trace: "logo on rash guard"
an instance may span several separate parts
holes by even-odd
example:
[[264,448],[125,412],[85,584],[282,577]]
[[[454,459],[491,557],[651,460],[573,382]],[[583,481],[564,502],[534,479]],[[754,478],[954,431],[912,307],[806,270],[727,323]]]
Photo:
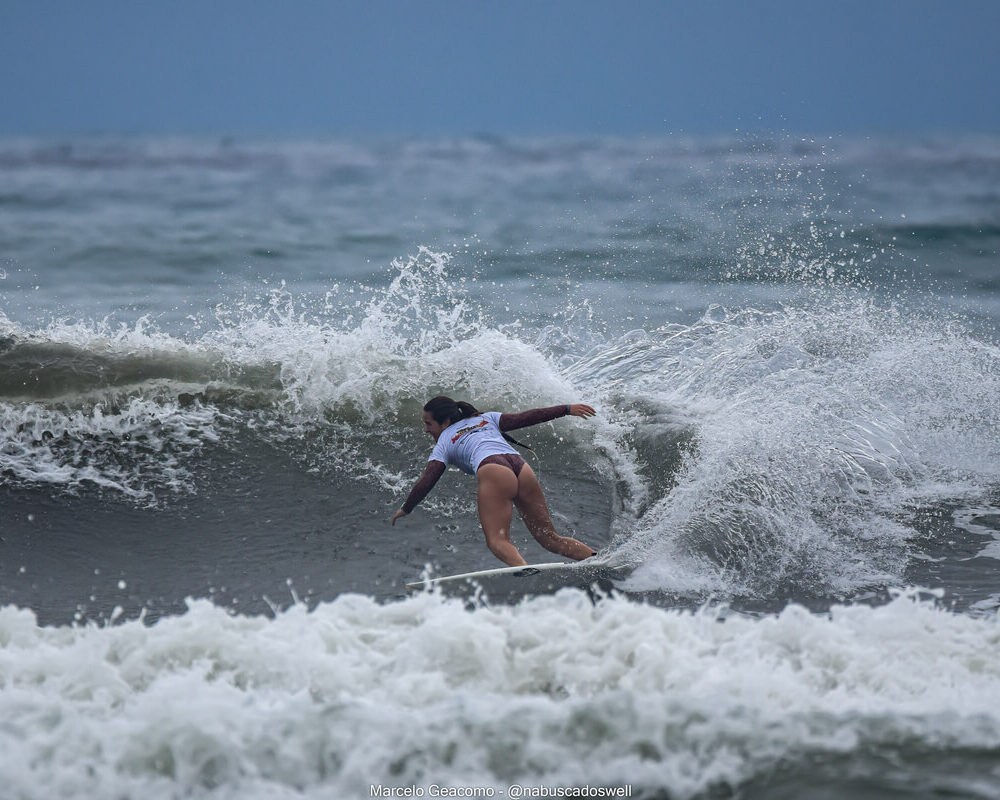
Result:
[[489,424],[487,419],[483,419],[481,422],[475,425],[460,429],[451,439],[451,443],[454,444],[466,435],[475,432]]

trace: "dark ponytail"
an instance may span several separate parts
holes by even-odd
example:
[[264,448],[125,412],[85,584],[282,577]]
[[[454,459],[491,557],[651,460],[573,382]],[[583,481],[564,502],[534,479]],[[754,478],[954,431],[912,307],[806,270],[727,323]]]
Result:
[[[482,415],[472,404],[464,401],[456,401],[446,396],[438,396],[433,398],[424,405],[423,410],[430,413],[437,424],[442,424],[447,420],[454,423],[467,418]],[[510,443],[533,452],[532,448],[522,443],[505,433],[500,432],[504,439]]]
[[437,424],[442,424],[447,420],[453,423],[472,416],[477,416],[481,413],[472,405],[463,401],[457,402],[446,396],[436,396],[424,405],[423,410],[430,413]]

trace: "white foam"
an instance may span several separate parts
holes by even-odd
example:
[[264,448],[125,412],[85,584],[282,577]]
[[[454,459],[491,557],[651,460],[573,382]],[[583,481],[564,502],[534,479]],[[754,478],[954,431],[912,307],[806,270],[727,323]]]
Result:
[[[865,296],[829,291],[818,304],[771,312],[710,310],[698,324],[632,334],[579,360],[567,373],[576,383],[602,386],[609,401],[629,408],[612,435],[633,470],[620,472],[639,509],[622,554],[645,566],[633,576],[633,588],[768,593],[777,585],[824,593],[901,580],[912,534],[906,509],[940,500],[982,495],[1000,480],[1000,351],[961,332],[894,309],[880,308]],[[674,464],[650,460],[670,449],[676,454]]]
[[322,427],[322,450],[310,456],[325,469],[346,465],[345,474],[400,492],[413,478],[413,456],[388,462],[384,455],[397,453],[399,444],[422,453],[425,442],[420,432],[419,408],[428,397],[442,393],[471,401],[483,408],[544,406],[574,398],[575,390],[549,358],[510,329],[490,322],[466,300],[462,279],[452,279],[447,271],[449,256],[422,248],[417,255],[394,262],[395,277],[387,288],[339,287],[327,298],[323,309],[313,309],[281,288],[267,298],[220,309],[217,327],[202,338],[201,344],[224,353],[227,359],[242,365],[266,363],[278,365],[284,396],[280,410],[284,427],[273,434],[304,439],[303,431]]
[[733,787],[782,763],[823,756],[891,752],[904,740],[924,751],[1000,747],[1000,633],[995,615],[979,618],[954,615],[907,594],[880,608],[848,605],[819,616],[792,605],[777,615],[751,620],[708,607],[697,613],[664,610],[614,599],[593,605],[583,593],[568,591],[515,606],[466,611],[461,604],[428,594],[385,605],[351,594],[309,612],[298,605],[272,619],[231,616],[206,601],[190,602],[188,612],[147,627],[136,620],[105,628],[38,628],[30,611],[0,609],[0,779],[12,796],[277,797],[361,797],[373,782],[392,785],[627,784],[687,798],[715,787]]
[[351,407],[370,421],[396,409],[401,399],[423,399],[431,386],[472,392],[494,401],[501,398],[535,398],[568,388],[566,383],[538,350],[489,322],[466,301],[462,279],[452,279],[447,272],[448,255],[421,248],[417,255],[393,262],[395,277],[387,288],[376,290],[348,287],[328,296],[324,314],[314,313],[281,288],[260,304],[249,303],[220,310],[219,327],[202,338],[202,343],[217,348],[239,363],[266,361],[279,364],[288,404],[297,412],[311,419],[331,409]]
[[216,425],[221,415],[210,407],[181,408],[174,398],[138,397],[125,398],[119,408],[107,409],[100,403],[83,409],[49,408],[36,403],[22,404],[0,403],[0,469],[22,481],[74,488],[88,484],[117,491],[136,500],[153,502],[157,490],[182,491],[191,488],[191,475],[179,456],[196,453],[205,442],[218,440]]

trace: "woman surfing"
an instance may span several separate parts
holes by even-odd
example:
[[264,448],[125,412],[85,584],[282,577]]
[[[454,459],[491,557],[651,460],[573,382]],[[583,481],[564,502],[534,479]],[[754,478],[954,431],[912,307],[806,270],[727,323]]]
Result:
[[393,514],[392,523],[411,512],[431,490],[450,464],[477,478],[477,500],[479,516],[488,547],[500,560],[513,567],[528,564],[510,540],[513,507],[516,506],[530,533],[547,550],[575,560],[582,560],[597,554],[594,549],[573,538],[560,536],[552,523],[541,487],[533,470],[510,444],[516,442],[506,432],[552,420],[567,415],[589,418],[597,413],[592,407],[582,404],[571,404],[535,409],[515,414],[492,412],[481,413],[469,403],[438,395],[423,407],[423,429],[436,441],[425,470],[413,488],[402,507]]

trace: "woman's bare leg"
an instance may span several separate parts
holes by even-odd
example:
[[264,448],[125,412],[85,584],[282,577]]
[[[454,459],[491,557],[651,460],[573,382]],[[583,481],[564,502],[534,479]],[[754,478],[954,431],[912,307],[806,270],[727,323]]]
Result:
[[574,538],[561,536],[556,531],[552,522],[542,490],[535,474],[529,465],[525,464],[517,478],[518,487],[514,502],[529,531],[545,549],[575,560],[583,560],[596,554],[595,550]]
[[479,516],[488,547],[498,559],[511,566],[521,566],[527,563],[510,540],[510,532],[514,498],[518,492],[518,478],[509,468],[495,464],[484,464],[477,470],[477,495]]

